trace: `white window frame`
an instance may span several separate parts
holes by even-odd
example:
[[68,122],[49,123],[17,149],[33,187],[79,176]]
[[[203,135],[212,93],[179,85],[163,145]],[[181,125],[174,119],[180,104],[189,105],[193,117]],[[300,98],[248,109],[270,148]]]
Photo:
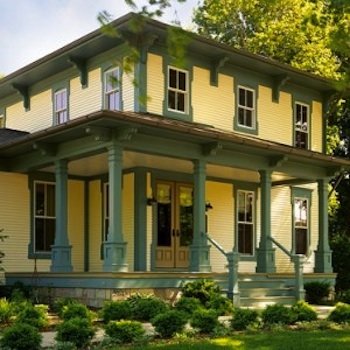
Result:
[[[242,224],[247,225],[251,225],[252,227],[252,250],[251,248],[252,253],[247,253],[239,252],[241,255],[249,257],[254,256],[255,252],[255,216],[256,204],[255,191],[250,190],[238,189],[237,192],[236,197],[237,195],[236,204],[236,220],[237,224],[236,229],[236,240],[237,250],[239,251],[239,225]],[[241,221],[239,218],[239,199],[240,193],[244,193],[245,198],[245,202],[247,199],[247,195],[250,194],[252,195],[252,217],[251,221]]]
[[[308,104],[297,101],[295,102],[294,111],[294,145],[299,148],[306,149],[309,149],[310,129],[310,107]],[[306,143],[305,148],[303,147],[297,146],[297,132],[303,133],[306,134],[307,138],[307,142]],[[306,113],[306,122],[301,123],[301,121],[297,121],[297,116],[298,118],[297,111],[299,105],[302,108],[306,108],[307,112]]]
[[[50,250],[37,250],[36,247],[37,234],[36,229],[36,219],[45,219],[54,220],[54,226],[56,223],[56,212],[54,216],[47,215],[46,211],[47,209],[47,186],[50,185],[54,186],[54,190],[55,188],[55,183],[53,182],[41,181],[34,181],[34,187],[33,189],[34,191],[33,202],[34,200],[33,207],[33,249],[34,253],[46,253],[51,252],[51,248]],[[37,185],[41,184],[40,185],[45,185],[44,209],[44,213],[41,215],[37,214]],[[55,236],[55,231],[54,234]]]
[[[237,99],[236,97],[237,105],[237,126],[243,128],[254,130],[256,129],[256,93],[255,89],[252,89],[245,86],[239,85],[237,87]],[[240,97],[240,89],[247,91],[252,92],[253,96],[253,98],[252,96],[253,106],[251,107],[245,105],[241,105],[239,99],[240,101],[239,95]],[[252,114],[252,126],[248,126],[245,124],[241,124],[239,118],[239,111],[241,108],[244,112],[249,110]]]
[[[55,90],[54,97],[54,111],[55,125],[59,125],[64,123],[68,121],[69,120],[68,111],[68,90],[67,88],[63,88],[56,91]],[[57,97],[62,94],[65,94],[64,105],[60,108],[58,107],[57,102]]]
[[[120,110],[121,97],[120,78],[120,71],[119,67],[114,67],[109,69],[104,72],[104,96],[105,108],[109,110],[116,110]],[[118,95],[118,105],[113,109],[111,107],[109,102],[111,97]],[[112,77],[116,77],[116,81],[111,83]],[[116,72],[116,74],[112,73]]]
[[[168,110],[172,112],[184,114],[188,114],[189,112],[189,72],[186,70],[180,69],[172,66],[168,66],[167,75],[167,106]],[[175,107],[177,104],[177,96],[180,94],[184,96],[184,111],[175,108],[170,108],[169,105],[169,93],[170,91],[175,93]],[[178,72],[184,73],[185,75],[185,90],[183,90],[179,89]],[[170,71],[172,70],[176,71],[176,87],[170,87]]]
[[[308,198],[300,196],[295,196],[293,200],[293,222],[294,246],[294,250],[296,254],[305,254],[303,253],[297,253],[297,245],[296,230],[299,229],[304,229],[306,232],[305,236],[306,240],[306,250],[305,255],[307,255],[309,248],[309,228],[310,222],[309,224],[310,210],[310,203]],[[296,221],[296,202],[298,201],[306,201],[306,225],[297,225]]]
[[109,183],[104,183],[103,186],[103,235],[102,239],[103,241],[107,241],[109,229],[110,218],[109,197]]

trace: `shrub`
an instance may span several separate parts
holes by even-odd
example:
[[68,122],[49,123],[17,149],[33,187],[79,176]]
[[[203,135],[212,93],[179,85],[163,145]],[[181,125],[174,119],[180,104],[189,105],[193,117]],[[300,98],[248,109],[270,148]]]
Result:
[[293,322],[290,308],[280,304],[277,304],[273,305],[269,305],[263,310],[261,315],[264,325],[271,325],[276,324],[285,325],[290,324]]
[[308,304],[308,303],[304,301],[300,301],[291,307],[291,311],[292,317],[293,322],[307,322],[316,321],[317,319],[317,314],[313,307]]
[[21,323],[26,323],[38,329],[42,329],[48,325],[48,321],[47,308],[45,305],[32,306],[34,305],[27,303],[23,308],[18,314],[16,320],[16,322]]
[[182,332],[187,322],[187,314],[181,311],[171,310],[164,313],[157,315],[152,321],[153,326],[154,326],[156,331],[160,334],[160,336],[164,338],[168,338],[172,337],[176,333]]
[[68,320],[74,318],[84,318],[90,320],[91,318],[91,314],[87,307],[85,305],[75,302],[76,303],[71,303],[64,306],[63,308],[62,315],[62,319],[64,320]]
[[205,304],[206,308],[216,310],[217,314],[217,315],[221,316],[222,315],[228,315],[232,313],[233,305],[231,301],[226,297],[220,294],[211,294],[209,301]]
[[110,302],[105,302],[101,311],[101,316],[104,322],[107,323],[110,321],[116,321],[118,320],[131,318],[131,312],[132,314],[130,302],[126,301],[108,301]]
[[202,279],[191,282],[187,283],[182,287],[182,292],[184,297],[193,297],[198,299],[204,307],[208,302],[209,302],[213,295],[218,294],[216,295],[221,295],[221,290],[217,283],[211,280]]
[[57,326],[56,341],[63,342],[69,342],[74,344],[77,348],[81,348],[88,345],[94,335],[94,330],[92,326],[90,321],[86,318],[79,318],[77,317],[66,320]]
[[204,309],[197,309],[193,314],[190,322],[192,327],[197,329],[202,333],[209,333],[213,332],[215,328],[217,328],[219,324],[217,314],[214,310],[208,309],[210,310]]
[[175,309],[183,312],[190,316],[194,313],[193,312],[202,306],[200,301],[197,299],[193,297],[187,297],[183,296],[176,302],[175,307]]
[[1,347],[6,349],[25,350],[35,350],[40,349],[40,345],[42,340],[42,335],[40,334],[38,329],[28,324],[24,323],[17,323],[12,326],[8,328],[4,331],[1,339],[0,340]]
[[350,290],[348,290],[341,292],[338,296],[338,300],[341,302],[348,304],[350,304]]
[[10,302],[5,298],[1,298],[0,301],[0,322],[1,324],[9,322],[11,317],[13,314],[13,308],[11,302]]
[[54,348],[54,350],[77,350],[77,348],[74,343],[68,342],[56,342],[56,344]]
[[128,343],[138,342],[143,339],[145,335],[145,331],[141,323],[137,321],[124,320],[122,321],[110,321],[106,327],[106,334],[115,342],[123,344]]
[[52,311],[59,315],[61,318],[63,313],[64,307],[78,302],[74,299],[67,297],[63,298],[59,298],[55,300],[51,306]]
[[329,315],[327,319],[330,321],[338,323],[349,323],[350,321],[350,305],[343,303],[340,302],[336,304],[335,308]]
[[330,283],[325,281],[313,281],[315,282],[311,282],[305,283],[304,287],[306,292],[306,300],[311,304],[322,304],[323,300],[328,297],[330,292]]
[[244,330],[248,328],[248,326],[250,326],[254,324],[258,321],[258,315],[257,311],[249,309],[243,308],[235,308],[233,312],[233,316],[231,321],[231,325],[232,329],[237,330]]
[[136,320],[149,322],[152,319],[157,315],[163,313],[168,310],[168,305],[162,299],[152,296],[135,295],[128,298],[131,306],[132,318]]

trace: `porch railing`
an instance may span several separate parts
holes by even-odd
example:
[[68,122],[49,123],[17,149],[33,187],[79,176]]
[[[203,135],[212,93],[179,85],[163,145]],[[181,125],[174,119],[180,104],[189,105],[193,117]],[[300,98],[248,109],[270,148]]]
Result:
[[223,247],[207,233],[203,234],[208,240],[219,252],[225,256],[227,260],[228,274],[228,284],[227,297],[230,298],[235,306],[239,306],[240,302],[240,297],[238,281],[238,271],[239,257],[239,253],[234,251],[225,251]]
[[297,300],[304,300],[305,298],[305,292],[304,287],[303,274],[304,256],[299,254],[292,254],[281,244],[272,237],[269,236],[268,239],[269,239],[283,252],[289,257],[294,264],[295,276],[295,296]]

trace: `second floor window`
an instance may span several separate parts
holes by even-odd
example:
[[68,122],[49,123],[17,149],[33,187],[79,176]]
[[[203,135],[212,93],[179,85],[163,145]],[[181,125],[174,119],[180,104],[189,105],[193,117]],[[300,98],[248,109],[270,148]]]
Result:
[[5,118],[4,114],[0,113],[0,128],[5,128]]
[[168,89],[167,93],[168,105],[168,110],[183,113],[188,113],[188,102],[189,104],[188,97],[189,93],[188,80],[188,72],[183,70],[177,69],[169,66],[168,71]]
[[256,124],[255,115],[255,92],[254,90],[239,86],[238,89],[238,126],[254,129]]
[[305,104],[297,103],[295,105],[295,139],[294,141],[295,147],[306,149],[308,149],[309,137],[309,106]]
[[68,96],[67,89],[63,89],[56,91],[54,95],[54,112],[55,122],[54,120],[55,125],[61,124],[67,122],[68,120]]
[[296,254],[307,254],[308,246],[308,230],[309,222],[308,224],[309,211],[308,198],[294,198],[294,229],[295,251]]
[[105,104],[105,108],[109,110],[120,110],[120,79],[119,68],[114,68],[109,70],[104,73],[104,88]]

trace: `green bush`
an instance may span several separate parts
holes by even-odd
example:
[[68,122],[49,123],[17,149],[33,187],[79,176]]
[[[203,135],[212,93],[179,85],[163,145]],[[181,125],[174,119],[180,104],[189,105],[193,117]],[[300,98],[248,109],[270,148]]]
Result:
[[336,304],[335,308],[329,315],[327,319],[330,321],[338,323],[350,323],[350,305],[343,303],[340,302]]
[[280,304],[276,304],[274,305],[269,305],[263,310],[261,314],[262,320],[264,325],[267,326],[275,324],[285,325],[290,324],[293,322],[292,318],[292,314],[290,308]]
[[41,342],[42,340],[42,336],[37,328],[25,323],[17,323],[12,326],[4,330],[2,337],[0,341],[1,348],[7,349],[20,350],[36,350],[40,349]]
[[244,330],[248,328],[248,326],[250,326],[258,322],[258,312],[254,310],[250,309],[242,308],[235,308],[233,312],[233,316],[231,320],[231,325],[232,329],[240,331],[240,330]]
[[11,302],[10,302],[5,298],[1,298],[0,301],[0,323],[3,324],[9,323],[10,319],[13,314],[13,308]]
[[221,295],[221,290],[217,283],[211,280],[202,279],[191,282],[187,283],[182,287],[182,292],[183,296],[188,297],[193,297],[199,300],[204,307],[216,293],[216,295]]
[[329,296],[330,292],[330,283],[325,281],[313,281],[315,282],[311,282],[305,283],[304,287],[306,294],[306,301],[310,303],[311,304],[322,304],[324,300],[325,299]]
[[112,340],[114,342],[122,344],[139,342],[143,339],[145,335],[145,331],[141,323],[137,321],[124,320],[122,321],[110,321],[105,329],[106,333]]
[[337,299],[341,302],[348,304],[350,304],[350,290],[345,290],[347,291],[344,291],[337,295]]
[[209,300],[206,304],[206,308],[216,310],[217,314],[217,315],[221,316],[222,315],[229,315],[232,313],[233,305],[231,301],[225,296],[221,295],[222,294],[212,293]]
[[126,301],[108,301],[110,302],[105,302],[101,311],[101,316],[104,322],[107,323],[110,321],[118,321],[118,320],[131,318],[131,312],[132,314],[131,306],[130,302]]
[[157,315],[165,312],[168,310],[168,306],[165,301],[161,299],[154,296],[137,295],[133,295],[127,299],[130,303],[131,307],[131,314],[132,318],[136,320],[148,322],[152,319]]
[[200,301],[197,299],[193,297],[187,297],[183,296],[176,302],[175,307],[175,309],[179,311],[183,312],[190,316],[192,315],[194,311],[198,309],[202,306]]
[[47,307],[44,305],[40,305],[34,306],[31,304],[26,304],[23,308],[18,314],[16,318],[16,323],[26,323],[38,329],[42,329],[48,325],[48,320]]
[[55,300],[51,306],[52,311],[59,315],[59,317],[63,318],[62,317],[63,311],[65,306],[66,306],[77,303],[78,302],[74,299],[67,297],[63,298],[59,298]]
[[54,348],[54,350],[77,350],[77,348],[74,343],[68,342],[56,342],[56,344]]
[[307,322],[316,321],[317,319],[317,314],[314,308],[304,301],[299,301],[291,307],[292,321],[295,322]]
[[171,310],[164,313],[160,314],[153,318],[152,324],[155,328],[156,332],[160,334],[160,336],[164,338],[168,338],[172,337],[176,333],[182,332],[187,322],[187,314],[181,311],[175,310]]
[[63,342],[69,342],[74,344],[77,348],[81,348],[85,347],[89,344],[91,340],[94,335],[94,330],[92,326],[90,321],[86,318],[80,318],[76,317],[78,318],[73,318],[66,320],[57,326],[56,331],[57,329],[56,341]]
[[88,308],[84,305],[76,302],[77,303],[72,303],[68,304],[63,307],[62,315],[62,319],[64,320],[68,320],[74,318],[84,318],[90,320],[91,320],[91,313]]
[[194,312],[190,322],[192,327],[197,329],[202,333],[212,333],[219,325],[217,313],[213,310],[209,309],[210,310],[204,309],[199,309],[195,311]]

